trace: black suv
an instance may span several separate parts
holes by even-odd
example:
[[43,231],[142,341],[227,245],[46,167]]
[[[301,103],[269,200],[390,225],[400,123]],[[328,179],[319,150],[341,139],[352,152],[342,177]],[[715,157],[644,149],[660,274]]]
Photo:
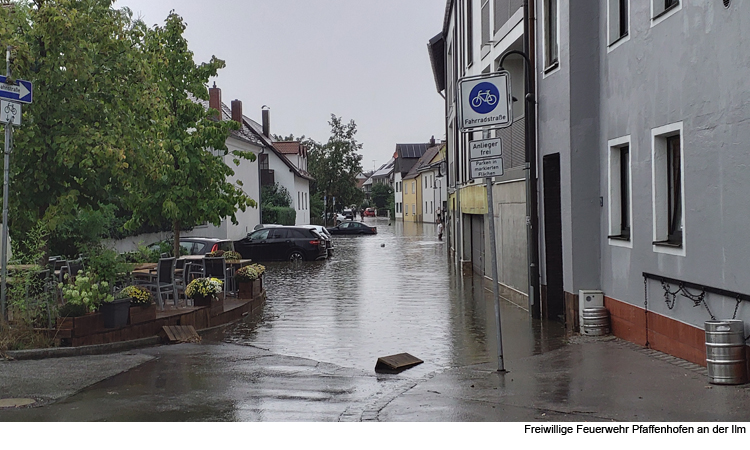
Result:
[[264,228],[249,233],[247,237],[234,243],[235,250],[241,254],[243,259],[250,259],[254,261],[281,261],[286,260],[293,261],[326,259],[328,253],[325,240],[312,228],[284,226]]

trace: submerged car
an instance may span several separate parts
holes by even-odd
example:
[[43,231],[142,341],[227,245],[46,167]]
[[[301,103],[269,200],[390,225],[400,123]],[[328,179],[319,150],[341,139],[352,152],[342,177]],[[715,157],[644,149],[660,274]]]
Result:
[[330,227],[326,229],[333,235],[352,235],[377,234],[377,227],[370,226],[362,222],[355,222],[345,222],[335,227]]
[[364,216],[367,217],[375,217],[376,215],[375,210],[372,208],[366,208],[364,212]]
[[[180,237],[181,255],[204,255],[217,250],[230,251],[234,251],[234,245],[233,241],[227,239],[192,237]],[[162,241],[151,244],[147,248],[152,251],[159,251],[163,253],[167,253],[171,256],[174,240],[170,240]]]
[[251,233],[245,238],[234,242],[235,250],[240,253],[243,259],[250,259],[254,261],[284,261],[317,260],[327,258],[328,254],[326,239],[313,229],[305,227],[279,226],[278,227],[262,228]]

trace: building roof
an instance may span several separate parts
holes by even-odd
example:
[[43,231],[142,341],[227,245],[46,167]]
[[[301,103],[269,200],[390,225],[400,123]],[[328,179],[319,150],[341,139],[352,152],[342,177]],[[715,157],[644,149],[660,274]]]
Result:
[[[231,130],[231,136],[261,147],[265,146],[263,140],[256,135],[247,124],[240,124],[243,126],[238,130]],[[222,103],[222,120],[227,121],[232,120],[231,109],[226,104]],[[209,109],[209,102],[210,101],[196,98],[189,94],[188,98],[197,103],[202,105],[205,109]]]
[[431,147],[426,151],[412,167],[406,176],[404,176],[404,179],[409,179],[416,178],[419,172],[430,169],[431,162],[443,147],[444,144],[440,144]]
[[416,162],[434,143],[420,143],[416,144],[397,144],[396,146],[394,170],[404,175],[407,174]]
[[284,154],[301,154],[305,155],[306,153],[305,148],[300,141],[275,141],[273,144],[276,149],[280,152]]

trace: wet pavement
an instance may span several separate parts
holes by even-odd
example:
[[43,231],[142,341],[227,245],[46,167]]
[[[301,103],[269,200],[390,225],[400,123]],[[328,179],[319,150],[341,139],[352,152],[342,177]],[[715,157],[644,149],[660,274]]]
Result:
[[[0,362],[0,398],[34,398],[36,406],[0,410],[0,421],[260,421],[264,422],[403,421],[746,421],[750,396],[744,387],[708,386],[704,368],[612,338],[566,337],[561,324],[531,320],[527,312],[506,301],[502,306],[506,374],[497,373],[493,298],[480,277],[459,277],[448,262],[444,243],[437,241],[433,225],[403,224],[369,218],[380,230],[377,236],[335,237],[336,255],[328,261],[293,264],[268,264],[267,280],[268,298],[261,315],[204,338],[202,343],[155,347],[111,355]],[[406,352],[426,362],[398,375],[374,373],[377,357]]]

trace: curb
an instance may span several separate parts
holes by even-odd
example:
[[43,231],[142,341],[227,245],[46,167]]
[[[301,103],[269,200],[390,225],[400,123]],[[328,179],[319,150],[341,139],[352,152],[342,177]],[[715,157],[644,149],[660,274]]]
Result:
[[[136,340],[124,341],[94,345],[75,347],[61,347],[8,351],[5,354],[8,360],[37,360],[41,359],[98,355],[116,353],[136,349],[161,345],[163,344],[161,336],[153,336]],[[229,326],[237,322],[236,321],[196,331],[200,336]],[[4,360],[0,355],[0,361]]]

